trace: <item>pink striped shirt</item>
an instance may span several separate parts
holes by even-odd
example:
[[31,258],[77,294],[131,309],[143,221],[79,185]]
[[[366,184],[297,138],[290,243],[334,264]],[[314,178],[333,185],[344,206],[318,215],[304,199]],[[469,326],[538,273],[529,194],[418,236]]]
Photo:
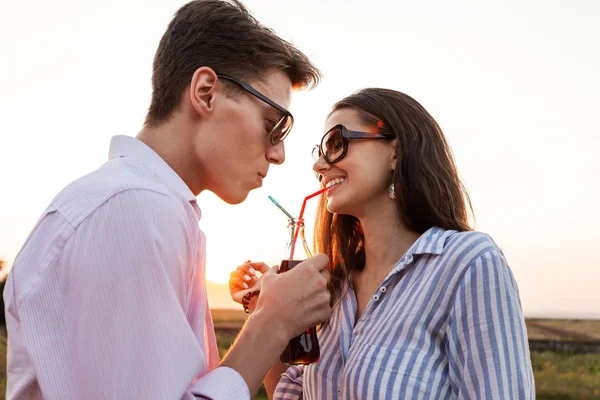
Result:
[[8,334],[7,399],[191,399],[195,397],[210,399],[250,399],[248,387],[237,371],[219,366],[218,350],[205,287],[205,237],[198,225],[201,214],[194,195],[176,173],[151,149],[135,138],[124,136],[112,138],[109,161],[97,170],[67,186],[44,212],[15,261],[7,281],[4,293]]

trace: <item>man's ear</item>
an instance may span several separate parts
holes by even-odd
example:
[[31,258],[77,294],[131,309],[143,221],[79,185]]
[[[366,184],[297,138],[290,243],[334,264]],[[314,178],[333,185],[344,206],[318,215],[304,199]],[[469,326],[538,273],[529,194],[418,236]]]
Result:
[[195,111],[201,116],[205,116],[212,111],[214,103],[214,98],[216,90],[216,86],[218,79],[217,75],[214,70],[209,67],[201,67],[195,71],[190,84],[189,99],[191,104]]

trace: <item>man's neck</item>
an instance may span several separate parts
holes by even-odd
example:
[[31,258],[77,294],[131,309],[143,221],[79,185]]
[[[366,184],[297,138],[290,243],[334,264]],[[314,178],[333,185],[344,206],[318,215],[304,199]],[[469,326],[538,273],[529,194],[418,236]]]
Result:
[[173,118],[168,121],[156,127],[145,127],[138,133],[137,138],[148,146],[160,156],[181,178],[196,197],[204,188],[203,183],[197,178],[204,175],[199,172],[200,166],[194,164],[194,147],[192,139],[193,135],[189,130],[189,125],[183,124],[177,118]]

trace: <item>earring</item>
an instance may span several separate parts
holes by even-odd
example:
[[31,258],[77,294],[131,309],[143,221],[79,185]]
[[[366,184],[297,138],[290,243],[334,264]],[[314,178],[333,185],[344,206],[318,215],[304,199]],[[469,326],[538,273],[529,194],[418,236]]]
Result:
[[390,199],[394,200],[396,199],[395,190],[394,184],[393,183],[389,186],[388,190],[388,194]]

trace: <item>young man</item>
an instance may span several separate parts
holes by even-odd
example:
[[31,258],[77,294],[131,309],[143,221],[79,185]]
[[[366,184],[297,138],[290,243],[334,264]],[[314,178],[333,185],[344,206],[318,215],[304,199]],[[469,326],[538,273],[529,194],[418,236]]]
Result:
[[260,383],[291,337],[330,317],[325,255],[318,255],[282,276],[268,270],[262,280],[261,295],[256,309],[225,359],[220,363],[205,289],[205,238],[198,226],[201,214],[195,196],[208,189],[230,204],[242,202],[251,190],[260,186],[271,164],[282,164],[285,158],[283,140],[294,122],[288,110],[292,87],[315,86],[321,74],[301,52],[258,23],[238,1],[196,0],[179,9],[161,41],[154,60],[152,100],[144,127],[137,137],[113,137],[109,161],[97,170],[67,186],[48,206],[14,263],[4,292],[9,341],[7,399],[178,399],[182,398],[247,399],[258,390]]

